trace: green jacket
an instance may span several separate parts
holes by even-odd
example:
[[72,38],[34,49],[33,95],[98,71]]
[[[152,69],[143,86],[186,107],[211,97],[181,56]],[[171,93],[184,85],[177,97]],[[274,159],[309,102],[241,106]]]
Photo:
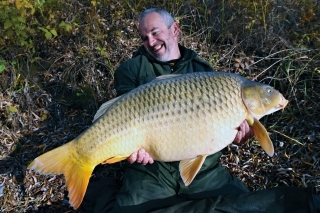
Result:
[[147,52],[143,46],[142,46],[133,54],[133,58],[123,63],[116,69],[114,79],[114,86],[118,96],[123,94],[141,85],[149,82],[153,80],[158,76],[168,74],[182,74],[194,72],[200,72],[213,71],[213,69],[209,63],[199,58],[199,57],[194,51],[179,45],[180,50],[182,58],[175,64],[168,62],[160,62],[155,59]]

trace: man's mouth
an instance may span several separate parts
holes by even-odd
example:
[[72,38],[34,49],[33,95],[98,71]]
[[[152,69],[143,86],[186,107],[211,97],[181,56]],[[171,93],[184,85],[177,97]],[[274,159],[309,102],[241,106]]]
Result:
[[156,53],[164,46],[161,44],[155,44],[154,46],[150,47],[150,51],[154,52],[155,53]]

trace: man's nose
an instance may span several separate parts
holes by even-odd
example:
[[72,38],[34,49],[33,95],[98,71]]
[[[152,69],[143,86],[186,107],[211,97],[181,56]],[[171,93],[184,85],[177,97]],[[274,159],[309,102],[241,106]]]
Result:
[[153,46],[155,42],[155,39],[151,36],[147,38],[149,39],[146,41],[148,41],[148,45],[151,46]]

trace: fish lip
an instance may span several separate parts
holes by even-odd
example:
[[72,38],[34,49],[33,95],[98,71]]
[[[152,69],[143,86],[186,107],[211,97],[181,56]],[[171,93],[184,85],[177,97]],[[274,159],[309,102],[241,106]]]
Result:
[[286,100],[282,95],[281,100],[279,106],[278,104],[279,108],[281,108],[283,111],[284,109],[289,102],[290,101]]

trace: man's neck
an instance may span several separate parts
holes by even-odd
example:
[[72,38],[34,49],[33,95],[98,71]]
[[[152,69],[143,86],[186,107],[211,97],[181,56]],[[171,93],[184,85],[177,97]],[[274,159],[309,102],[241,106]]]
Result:
[[173,48],[175,49],[172,59],[170,59],[170,61],[180,59],[182,54],[181,53],[178,43],[176,47],[177,48]]

